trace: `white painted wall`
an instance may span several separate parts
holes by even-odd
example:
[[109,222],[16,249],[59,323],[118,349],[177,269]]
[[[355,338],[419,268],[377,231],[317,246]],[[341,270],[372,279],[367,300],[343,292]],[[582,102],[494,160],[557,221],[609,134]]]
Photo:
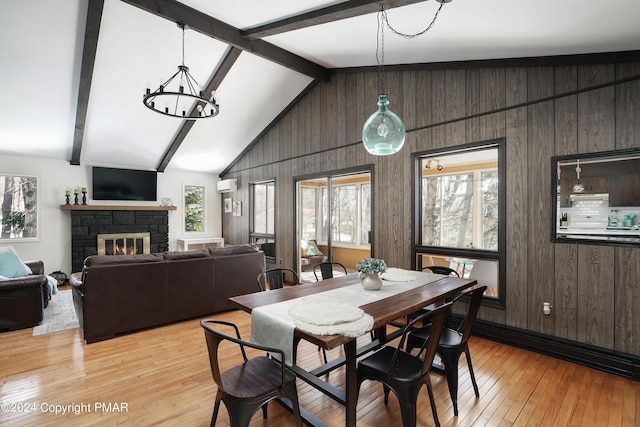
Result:
[[[38,190],[39,240],[35,241],[1,241],[0,245],[11,244],[23,260],[43,260],[46,274],[59,270],[69,274],[71,269],[71,258],[70,211],[62,211],[59,206],[65,203],[65,190],[80,187],[87,187],[89,191],[87,203],[91,205],[160,205],[163,198],[170,198],[178,210],[169,211],[169,250],[177,250],[177,239],[192,237],[221,237],[222,227],[221,198],[215,187],[219,179],[217,175],[196,172],[170,171],[158,174],[158,202],[94,201],[91,198],[91,165],[71,166],[68,161],[32,157],[10,156],[2,154],[0,158],[0,174],[17,174],[34,175],[38,177],[39,186]],[[185,233],[183,223],[183,185],[192,185],[205,186],[205,233]]]

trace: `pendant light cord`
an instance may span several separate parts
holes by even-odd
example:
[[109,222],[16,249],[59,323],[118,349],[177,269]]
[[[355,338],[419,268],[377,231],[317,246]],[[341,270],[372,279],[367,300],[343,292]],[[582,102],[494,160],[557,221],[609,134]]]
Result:
[[385,94],[384,63],[384,26],[388,27],[393,33],[407,39],[412,39],[423,35],[433,27],[440,12],[445,3],[440,1],[440,5],[435,14],[432,20],[424,30],[414,34],[405,34],[393,28],[389,22],[388,17],[383,5],[382,4],[377,16],[378,25],[377,34],[376,57],[378,67],[378,82],[381,89],[381,94]]
[[378,65],[378,82],[381,89],[380,93],[385,94],[384,67],[384,31],[383,18],[382,18],[385,13],[382,7],[381,10],[377,15],[378,26],[377,37],[376,54],[376,58]]
[[185,63],[184,59],[185,57],[185,28],[184,24],[179,24],[179,25],[182,30],[182,64],[184,67]]
[[425,29],[420,32],[413,34],[406,34],[399,31],[393,28],[389,22],[386,11],[382,8],[380,13],[384,22],[389,29],[395,34],[400,36],[406,39],[410,39],[415,38],[424,34],[431,29],[434,25],[439,14],[441,10],[445,3],[441,3],[433,18],[429,25]]

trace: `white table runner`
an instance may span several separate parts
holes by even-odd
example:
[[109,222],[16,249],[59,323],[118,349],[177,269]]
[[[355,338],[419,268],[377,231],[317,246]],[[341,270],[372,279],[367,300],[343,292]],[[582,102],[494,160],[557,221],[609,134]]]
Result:
[[373,318],[364,312],[359,317],[358,307],[396,295],[443,278],[445,275],[414,271],[407,271],[403,274],[394,268],[395,277],[404,281],[390,281],[391,275],[384,280],[382,288],[376,291],[367,291],[359,284],[321,292],[308,296],[259,307],[252,310],[251,342],[281,349],[285,354],[285,363],[291,366],[293,359],[294,328],[298,328],[317,335],[334,335],[339,334],[352,337],[358,337],[370,331],[373,324]]

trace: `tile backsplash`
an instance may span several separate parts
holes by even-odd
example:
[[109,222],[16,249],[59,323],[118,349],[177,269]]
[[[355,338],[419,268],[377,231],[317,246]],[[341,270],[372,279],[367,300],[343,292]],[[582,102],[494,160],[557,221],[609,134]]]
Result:
[[[626,214],[635,214],[640,216],[640,207],[610,207],[607,200],[578,200],[573,202],[572,207],[565,207],[561,208],[558,203],[558,218],[565,212],[568,216],[569,225],[573,225],[577,222],[602,222],[606,224],[613,210],[617,210],[613,215],[621,222]],[[635,224],[638,224],[638,217],[635,217]]]

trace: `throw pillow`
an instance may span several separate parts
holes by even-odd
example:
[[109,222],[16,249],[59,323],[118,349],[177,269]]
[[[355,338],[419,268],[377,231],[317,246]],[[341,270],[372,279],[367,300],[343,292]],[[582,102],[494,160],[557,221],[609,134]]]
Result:
[[0,275],[9,278],[13,278],[24,277],[32,273],[29,267],[24,264],[19,258],[12,247],[7,247],[11,249],[1,248],[3,249],[0,253]]
[[311,240],[307,242],[308,244],[307,254],[309,255],[320,256],[324,255],[320,250],[317,245],[315,241]]
[[301,240],[300,245],[301,258],[302,257],[310,257],[314,255],[313,251],[309,248],[309,241],[305,240]]

